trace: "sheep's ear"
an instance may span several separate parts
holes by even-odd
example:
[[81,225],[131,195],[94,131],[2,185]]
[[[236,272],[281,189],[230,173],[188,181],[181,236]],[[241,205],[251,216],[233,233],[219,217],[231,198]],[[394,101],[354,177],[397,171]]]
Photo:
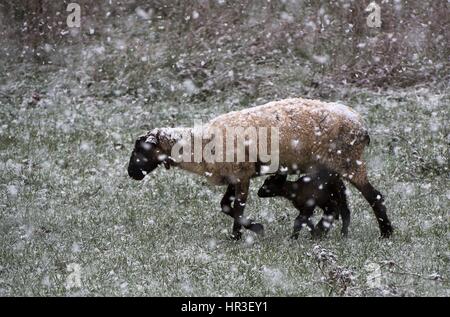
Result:
[[141,136],[137,139],[136,139],[134,147],[136,148],[134,149],[138,149],[140,146],[141,142],[144,142],[146,138],[146,136]]
[[157,145],[157,141],[158,143],[156,136],[152,135],[150,135],[146,138],[145,142],[148,143],[150,143],[154,145]]
[[147,136],[143,136],[138,138],[135,143],[135,151],[139,151],[146,152],[150,151],[155,145],[155,144],[146,142]]
[[159,138],[160,130],[156,128],[152,130],[147,134],[145,143],[151,143],[155,145],[158,145],[159,141]]

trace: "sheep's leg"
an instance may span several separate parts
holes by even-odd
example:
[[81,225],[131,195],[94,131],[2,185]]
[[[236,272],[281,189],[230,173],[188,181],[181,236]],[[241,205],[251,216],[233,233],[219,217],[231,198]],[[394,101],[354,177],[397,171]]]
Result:
[[378,222],[382,237],[387,238],[392,235],[393,229],[391,224],[387,216],[386,209],[384,203],[384,199],[381,193],[373,187],[370,183],[367,178],[367,174],[363,163],[356,168],[354,173],[343,174],[343,176],[349,180],[362,194],[371,206]]
[[339,211],[341,215],[342,219],[342,225],[341,232],[342,236],[347,237],[348,235],[348,229],[350,222],[350,211],[347,204],[345,203],[340,206]]
[[232,237],[238,241],[241,237],[241,231],[242,227],[255,232],[259,234],[263,234],[264,229],[262,225],[258,223],[256,223],[252,220],[244,217],[243,213],[244,213],[245,206],[248,195],[249,185],[249,180],[245,181],[241,181],[235,185],[235,197],[233,206],[232,211],[232,215],[234,219],[233,228],[233,233]]
[[233,216],[231,215],[232,211],[232,207],[231,204],[234,199],[235,190],[235,186],[231,184],[229,184],[225,193],[220,203],[222,212],[230,216]]
[[342,236],[346,237],[348,234],[348,229],[350,222],[350,211],[348,205],[346,193],[346,188],[343,182],[340,180],[339,188],[338,209],[340,216],[341,214],[342,220],[342,225],[341,232]]
[[[229,184],[225,193],[220,203],[221,205],[221,211],[229,216],[234,218],[234,207],[231,205],[233,201],[235,205],[236,204],[235,199],[236,201],[235,191],[236,193],[236,186],[232,184]],[[238,225],[235,219],[233,226],[233,233],[232,238],[238,240],[240,239],[241,235],[240,231],[240,227]],[[235,233],[235,229],[237,230]]]
[[232,211],[232,216],[234,219],[232,234],[233,239],[239,240],[241,237],[241,229],[243,225],[248,225],[243,217],[243,214],[248,194],[249,182],[245,183],[242,182],[235,185],[235,198]]
[[387,216],[386,209],[384,203],[384,199],[381,193],[377,190],[368,182],[368,183],[360,187],[357,186],[357,189],[360,191],[371,206],[374,212],[380,228],[382,238],[387,238],[391,236],[393,229],[391,224]]
[[291,236],[292,239],[298,239],[299,233],[301,229],[305,226],[307,226],[310,232],[313,233],[315,229],[314,230],[314,225],[310,219],[313,213],[314,209],[314,207],[306,208],[301,208],[295,207],[300,210],[299,214],[296,218],[294,222],[294,228],[293,232]]

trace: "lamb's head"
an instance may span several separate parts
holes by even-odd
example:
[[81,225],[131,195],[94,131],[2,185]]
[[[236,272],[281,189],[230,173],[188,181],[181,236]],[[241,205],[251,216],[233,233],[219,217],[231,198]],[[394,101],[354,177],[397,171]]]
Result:
[[153,133],[147,134],[149,135],[139,137],[136,141],[130,159],[128,167],[128,172],[129,176],[136,180],[142,180],[146,174],[151,172],[162,163],[166,163],[167,156],[163,152],[158,141],[158,139]]
[[258,196],[262,198],[269,197],[281,196],[282,194],[284,184],[286,183],[287,175],[281,174],[277,174],[267,178],[264,182],[264,183],[261,187],[258,192]]

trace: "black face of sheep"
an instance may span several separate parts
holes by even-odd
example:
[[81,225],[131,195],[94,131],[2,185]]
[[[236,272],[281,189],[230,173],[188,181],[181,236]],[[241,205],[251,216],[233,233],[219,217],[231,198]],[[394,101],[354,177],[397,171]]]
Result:
[[161,152],[157,145],[153,143],[147,142],[145,137],[140,137],[136,142],[133,150],[131,155],[128,167],[128,173],[130,177],[136,180],[142,180],[146,174],[151,172],[164,160],[160,160]]
[[285,184],[287,177],[287,175],[276,175],[268,177],[265,181],[263,185],[261,187],[258,192],[258,196],[262,198],[280,196],[284,183]]

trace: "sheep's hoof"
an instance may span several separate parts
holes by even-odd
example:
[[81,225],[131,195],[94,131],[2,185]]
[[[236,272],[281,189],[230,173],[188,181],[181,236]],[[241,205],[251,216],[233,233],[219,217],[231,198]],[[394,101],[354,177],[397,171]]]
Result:
[[252,231],[259,235],[264,235],[264,226],[261,224],[257,223],[253,223],[249,225],[247,229]]
[[312,239],[319,239],[323,238],[326,234],[326,232],[318,228],[315,228],[315,229],[311,231],[311,235]]
[[230,237],[232,238],[230,239],[237,241],[241,239],[242,235],[243,234],[239,231],[235,232],[233,232]]
[[386,238],[390,238],[392,236],[393,232],[393,228],[389,225],[390,226],[386,226],[382,228],[381,233],[381,238],[385,239]]

